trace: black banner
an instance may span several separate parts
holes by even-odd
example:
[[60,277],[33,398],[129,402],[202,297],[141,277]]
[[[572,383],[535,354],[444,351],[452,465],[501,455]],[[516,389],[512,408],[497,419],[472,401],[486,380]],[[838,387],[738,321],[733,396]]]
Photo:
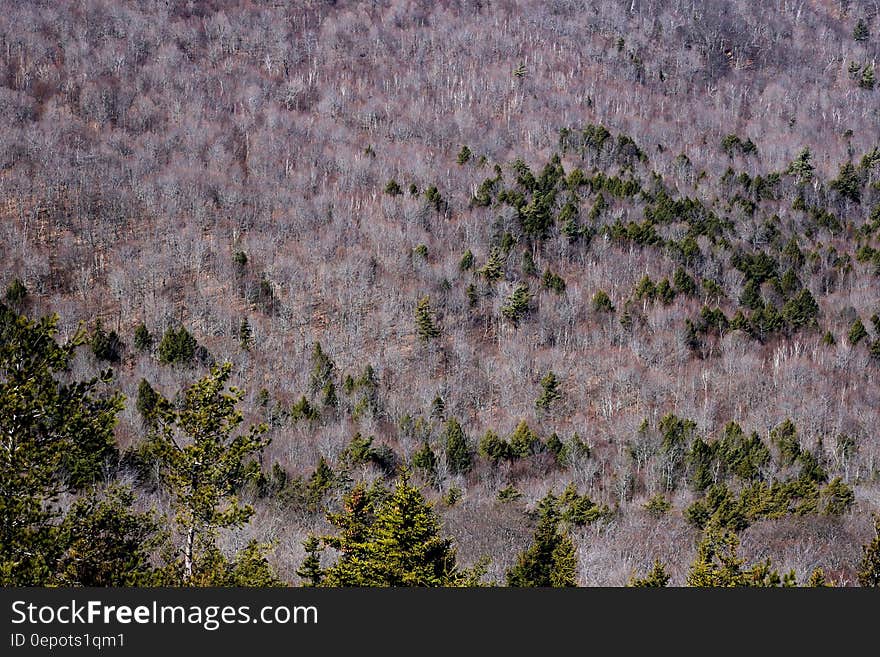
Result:
[[847,589],[739,590],[649,589],[245,589],[13,589],[0,589],[3,634],[0,655],[99,653],[119,655],[160,654],[237,654],[255,657],[255,652],[282,649],[286,655],[316,648],[332,655],[350,651],[402,654],[460,647],[467,655],[476,650],[547,653],[547,649],[574,647],[578,653],[602,647],[627,654],[638,648],[654,650],[662,646],[700,646],[763,651],[774,644],[789,651],[798,643],[815,650],[823,646],[838,648],[874,631],[880,597],[875,591]]

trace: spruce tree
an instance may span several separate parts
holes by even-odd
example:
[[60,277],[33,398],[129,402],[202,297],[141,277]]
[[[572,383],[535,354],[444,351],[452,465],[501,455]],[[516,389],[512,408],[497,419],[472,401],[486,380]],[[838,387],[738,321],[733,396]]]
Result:
[[644,577],[639,577],[633,576],[627,585],[631,587],[647,588],[664,587],[668,586],[670,577],[667,573],[663,564],[659,559],[656,558],[651,569]]
[[795,159],[790,164],[788,168],[788,173],[796,177],[797,182],[802,183],[810,180],[813,176],[814,168],[812,161],[812,154],[809,148],[805,147],[800,151]]
[[852,36],[855,41],[859,43],[863,43],[867,42],[870,36],[869,28],[866,22],[860,18],[856,23],[853,30]]
[[405,471],[391,492],[387,492],[359,484],[346,498],[344,512],[337,514],[330,514],[327,519],[339,530],[338,534],[324,537],[324,544],[334,548],[339,554],[338,560],[324,571],[323,586],[388,586],[401,587],[424,586],[435,587],[460,585],[467,582],[468,573],[459,570],[456,560],[456,552],[451,540],[441,535],[439,519],[419,490],[410,484]]
[[194,360],[196,355],[197,343],[195,339],[185,327],[181,327],[177,330],[170,326],[163,335],[163,337],[158,346],[158,354],[160,362],[164,364],[190,364]]
[[139,323],[135,330],[134,337],[134,345],[135,349],[141,352],[149,352],[152,348],[154,338],[144,323]]
[[312,349],[311,358],[311,367],[309,379],[309,393],[314,396],[326,386],[328,382],[332,381],[335,375],[336,370],[335,365],[329,355],[324,352],[319,342],[315,342]]
[[576,551],[569,535],[560,530],[560,518],[557,500],[551,492],[540,501],[537,509],[538,523],[534,533],[532,545],[518,556],[516,564],[507,572],[507,585],[513,587],[559,587],[576,586],[576,572],[577,568]]
[[521,420],[511,435],[509,442],[510,446],[510,451],[513,456],[523,458],[535,453],[540,445],[540,441],[537,435],[531,429],[525,420]]
[[295,572],[303,581],[302,586],[307,587],[316,587],[322,584],[324,577],[324,572],[321,568],[321,555],[320,540],[316,537],[311,535],[303,542],[303,546],[306,556],[300,566]]
[[121,354],[123,345],[118,335],[114,329],[108,332],[103,329],[102,323],[98,320],[91,338],[91,348],[94,355],[98,360],[102,360],[117,364],[121,358]]
[[253,331],[246,317],[241,320],[238,332],[239,343],[240,347],[243,351],[250,351],[253,344]]
[[535,403],[536,407],[541,410],[548,410],[551,406],[555,402],[561,398],[561,394],[559,390],[560,383],[554,372],[550,371],[542,378],[540,383],[541,387],[541,392]]
[[880,514],[875,514],[873,520],[875,535],[873,539],[867,544],[863,546],[863,554],[858,573],[858,581],[861,586],[876,588],[880,587]]
[[455,418],[448,420],[445,426],[444,433],[447,463],[452,474],[465,474],[471,469],[472,463],[472,455],[462,428]]
[[435,320],[434,313],[430,305],[430,300],[428,296],[424,296],[419,301],[416,308],[415,313],[416,330],[419,337],[423,342],[427,342],[439,336],[440,332]]
[[848,333],[848,340],[851,346],[855,346],[865,338],[868,337],[868,333],[860,318],[857,318],[852,324]]
[[602,313],[613,313],[615,309],[613,304],[607,293],[603,290],[599,290],[594,295],[592,299],[592,307],[595,312]]
[[529,312],[532,296],[526,283],[519,283],[513,292],[507,299],[501,310],[503,316],[517,326],[525,314]]

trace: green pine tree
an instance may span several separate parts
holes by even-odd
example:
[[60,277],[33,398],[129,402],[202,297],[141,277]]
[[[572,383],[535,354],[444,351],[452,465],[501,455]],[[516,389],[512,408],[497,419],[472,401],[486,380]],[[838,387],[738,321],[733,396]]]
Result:
[[873,539],[867,544],[863,546],[863,555],[858,573],[858,581],[861,586],[866,587],[880,588],[880,514],[875,514],[873,520],[875,535]]
[[321,567],[321,555],[320,540],[314,536],[309,536],[303,543],[303,547],[307,555],[295,573],[304,580],[302,586],[309,587],[316,587],[322,584],[324,577],[324,572]]
[[847,337],[851,346],[855,346],[865,338],[868,337],[868,333],[860,318],[857,318],[852,324]]
[[554,372],[550,371],[542,378],[540,383],[541,387],[541,392],[535,403],[536,407],[541,410],[547,410],[557,401],[561,398],[561,393],[559,389],[560,383]]
[[538,523],[534,533],[532,545],[518,556],[516,564],[507,572],[507,585],[513,587],[565,587],[577,585],[576,577],[577,565],[575,548],[568,534],[560,531],[560,518],[557,499],[550,493],[540,501],[537,509]]
[[804,147],[798,154],[795,159],[790,164],[788,168],[788,173],[794,176],[799,183],[807,182],[812,178],[814,170],[812,162],[812,154],[809,148]]
[[856,23],[853,30],[852,36],[855,41],[859,43],[863,43],[867,42],[870,36],[869,28],[866,22],[860,18]]
[[142,322],[135,328],[134,339],[134,346],[137,351],[144,352],[148,352],[152,349],[154,338],[146,326]]
[[231,363],[210,369],[210,373],[184,391],[180,407],[163,409],[157,426],[150,434],[148,447],[159,463],[163,483],[171,497],[174,519],[182,537],[179,553],[182,559],[182,582],[187,583],[194,577],[196,562],[214,548],[218,530],[243,526],[254,512],[252,507],[239,501],[236,494],[245,480],[247,461],[261,452],[268,442],[263,436],[266,425],[251,426],[246,432],[236,434],[244,416],[236,407],[245,394],[236,388],[226,389],[231,373]]
[[510,321],[516,326],[529,310],[532,297],[527,284],[523,283],[519,283],[513,292],[507,299],[501,310],[503,316]]
[[629,581],[628,586],[633,587],[645,588],[666,587],[670,581],[670,577],[667,573],[663,564],[659,559],[656,558],[651,569],[644,577],[639,577],[633,576]]
[[54,580],[65,545],[59,537],[59,497],[94,484],[102,474],[102,467],[115,454],[114,429],[124,398],[116,393],[107,394],[104,389],[110,380],[109,372],[89,380],[80,381],[70,376],[70,366],[78,346],[86,344],[88,335],[81,329],[66,344],[56,342],[58,317],[53,316],[31,321],[0,302],[0,586],[46,586]]
[[462,428],[456,419],[453,418],[447,421],[444,430],[444,434],[447,464],[450,470],[453,474],[462,474],[466,473],[471,469],[472,463],[472,455]]
[[416,308],[415,313],[416,330],[419,337],[423,342],[427,342],[438,337],[441,333],[436,323],[434,313],[430,304],[430,300],[428,296],[424,296],[419,301]]

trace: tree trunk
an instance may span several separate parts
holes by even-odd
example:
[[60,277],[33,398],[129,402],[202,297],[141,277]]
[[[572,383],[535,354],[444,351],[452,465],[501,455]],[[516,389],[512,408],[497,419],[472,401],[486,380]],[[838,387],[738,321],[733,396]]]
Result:
[[188,584],[192,577],[193,567],[193,552],[194,546],[195,528],[194,526],[190,526],[187,531],[186,542],[184,556],[184,582]]

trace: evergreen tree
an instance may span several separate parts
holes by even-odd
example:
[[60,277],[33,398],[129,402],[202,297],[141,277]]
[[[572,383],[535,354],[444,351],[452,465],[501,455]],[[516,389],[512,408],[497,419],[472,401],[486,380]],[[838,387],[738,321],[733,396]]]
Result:
[[605,291],[599,290],[594,295],[592,299],[592,307],[595,312],[604,313],[613,313],[615,309],[611,300]]
[[529,310],[532,297],[528,285],[524,283],[520,283],[506,301],[501,310],[503,316],[510,321],[516,326],[523,317]]
[[113,430],[124,401],[120,394],[104,394],[103,389],[109,381],[109,373],[86,381],[71,380],[68,372],[77,347],[86,343],[87,335],[81,329],[65,344],[56,343],[57,316],[28,320],[0,302],[0,586],[44,586],[53,581],[64,546],[59,536],[58,522],[61,516],[58,501],[63,494],[80,490],[96,481],[104,464],[115,452]]
[[476,273],[481,276],[490,284],[494,283],[504,278],[505,270],[505,257],[498,248],[492,248],[488,256],[487,261]]
[[869,26],[861,17],[856,23],[854,27],[852,36],[855,41],[859,43],[866,43],[870,36]]
[[875,85],[875,72],[873,64],[865,65],[865,66],[858,81],[858,86],[863,89],[869,90],[873,90]]
[[490,461],[493,465],[498,463],[501,459],[511,457],[510,445],[502,439],[492,430],[488,429],[479,441],[478,449],[478,453],[481,457]]
[[474,265],[474,256],[471,250],[467,249],[463,255],[459,263],[459,271],[467,271],[472,269]]
[[141,416],[144,427],[153,428],[160,414],[168,409],[169,404],[150,384],[147,380],[142,378],[139,382],[135,408]]
[[148,352],[152,349],[154,338],[144,323],[139,323],[135,330],[134,337],[134,345],[135,349],[141,352]]
[[851,346],[855,346],[865,338],[868,337],[868,333],[860,318],[857,318],[852,324],[848,334],[848,340]]
[[462,145],[462,146],[456,158],[457,164],[462,165],[466,164],[471,158],[472,152],[467,145]]
[[314,536],[309,536],[303,543],[303,547],[307,555],[295,573],[304,580],[302,585],[306,587],[316,587],[322,584],[324,576],[324,572],[321,568],[321,557],[320,540]]
[[163,337],[158,346],[158,354],[160,362],[164,364],[191,364],[196,355],[197,343],[194,337],[189,333],[185,327],[180,327],[179,331],[169,327],[163,335]]
[[429,586],[435,587],[460,585],[467,582],[467,573],[460,571],[456,562],[456,552],[451,540],[440,535],[440,523],[431,506],[404,473],[390,493],[368,489],[359,484],[346,499],[343,513],[327,516],[331,523],[339,530],[339,534],[325,537],[324,542],[339,552],[338,560],[325,570],[323,586],[391,586],[396,587]]
[[253,343],[253,332],[247,318],[243,318],[239,326],[238,335],[240,347],[243,351],[250,351]]
[[426,480],[433,483],[437,475],[437,460],[435,454],[427,440],[424,440],[420,449],[414,453],[412,462],[414,466],[422,471]]
[[560,519],[557,500],[551,493],[540,501],[537,509],[538,523],[534,533],[532,545],[518,556],[517,562],[507,573],[507,585],[513,587],[564,587],[577,585],[576,576],[577,564],[574,546],[569,535],[560,531]]
[[311,367],[309,381],[309,393],[314,396],[333,380],[336,370],[335,365],[329,355],[324,352],[319,342],[315,342],[313,346],[311,357]]
[[120,586],[148,586],[155,582],[156,573],[151,563],[151,555],[163,542],[159,521],[152,513],[138,513],[132,510],[136,498],[129,489],[116,487],[108,490],[102,495],[92,492],[76,500],[60,524],[55,539],[56,545],[63,546],[53,583],[62,586],[86,586],[97,587]]
[[641,578],[634,576],[629,581],[628,586],[632,587],[647,588],[664,587],[668,586],[670,577],[667,573],[663,564],[659,559],[655,559],[652,568],[645,576]]
[[814,168],[812,161],[812,154],[809,148],[804,147],[798,154],[794,161],[791,162],[788,168],[788,173],[794,176],[799,183],[807,182],[813,177]]
[[267,430],[265,425],[252,426],[246,432],[234,435],[243,421],[243,414],[235,408],[243,397],[243,392],[235,388],[225,389],[231,373],[231,364],[212,368],[209,374],[185,390],[181,405],[178,409],[165,408],[159,418],[159,423],[149,438],[149,450],[157,459],[163,475],[163,482],[171,496],[177,526],[183,538],[179,550],[182,560],[182,581],[187,584],[193,577],[197,560],[214,549],[217,532],[221,528],[239,527],[245,524],[253,513],[253,508],[238,501],[236,494],[246,477],[246,462],[261,451],[269,442],[261,435]]
[[536,452],[540,445],[540,441],[537,435],[531,429],[525,420],[521,420],[511,435],[509,443],[511,454],[516,457],[526,457]]
[[807,289],[803,289],[783,306],[782,313],[783,317],[788,324],[795,329],[815,325],[819,312],[819,307],[811,293]]
[[855,203],[860,203],[861,187],[861,180],[852,162],[849,161],[841,166],[837,178],[831,181],[830,187],[836,191],[843,197]]
[[863,546],[863,555],[858,573],[858,580],[860,585],[864,587],[871,587],[876,588],[880,587],[880,514],[875,514],[873,519],[874,525],[875,536],[869,543]]
[[403,191],[395,179],[390,179],[387,183],[384,189],[384,193],[391,196],[395,196],[402,195]]
[[472,463],[472,455],[463,431],[458,421],[453,418],[447,421],[444,431],[444,435],[446,450],[446,458],[450,471],[454,474],[462,474],[466,473],[471,469]]
[[792,586],[796,584],[793,572],[780,576],[778,572],[772,569],[772,565],[769,560],[744,568],[745,561],[737,556],[739,540],[734,532],[710,524],[706,529],[697,551],[697,556],[686,578],[687,585],[694,587],[765,587]]
[[433,311],[430,305],[430,300],[428,296],[424,296],[419,301],[416,308],[415,313],[416,330],[419,337],[423,342],[427,342],[439,336],[440,331],[436,324]]
[[102,360],[117,364],[121,359],[122,343],[118,335],[114,329],[109,332],[104,330],[100,320],[98,320],[91,338],[91,348],[94,355],[98,360]]
[[5,294],[5,299],[7,303],[14,307],[18,308],[26,299],[29,293],[27,288],[19,278],[15,278],[7,287]]
[[543,410],[548,410],[552,404],[561,398],[561,394],[559,390],[559,381],[554,372],[549,371],[542,379],[540,383],[542,389],[540,394],[535,403],[537,408]]

